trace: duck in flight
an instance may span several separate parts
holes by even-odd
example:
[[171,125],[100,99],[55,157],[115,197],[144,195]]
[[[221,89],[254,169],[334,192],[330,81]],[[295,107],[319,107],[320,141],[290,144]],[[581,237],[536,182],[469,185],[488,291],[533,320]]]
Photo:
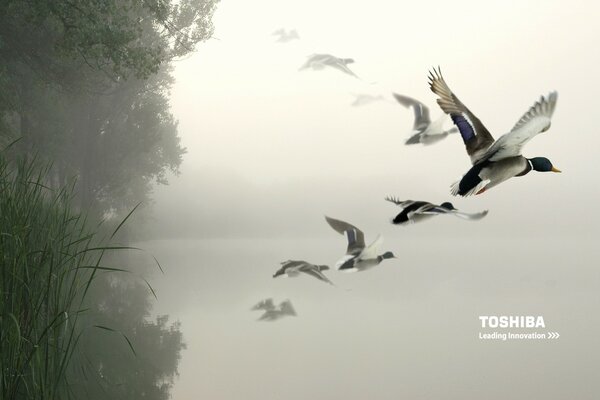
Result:
[[557,101],[557,92],[552,92],[547,96],[542,96],[539,101],[535,102],[510,131],[494,141],[493,137],[481,122],[451,91],[438,68],[429,73],[429,87],[438,97],[437,102],[444,112],[450,115],[454,123],[458,128],[473,166],[462,178],[451,186],[451,194],[465,196],[482,193],[513,177],[526,175],[533,170],[540,172],[560,172],[547,157],[527,158],[521,155],[522,148],[531,139],[538,134],[547,131],[551,125],[551,120]]
[[304,273],[329,284],[333,285],[333,283],[321,272],[329,269],[328,265],[317,265],[309,263],[305,261],[293,260],[288,260],[281,263],[281,268],[274,273],[273,278],[276,278],[283,275],[287,275],[289,277],[296,277],[300,275],[300,273]]
[[355,61],[351,58],[339,58],[329,54],[313,54],[307,57],[307,61],[301,66],[299,70],[311,69],[316,71],[326,69],[324,68],[329,67],[335,69],[359,79],[361,79],[347,66]]
[[270,298],[261,301],[254,306],[251,310],[262,310],[265,312],[257,319],[260,321],[274,321],[282,318],[288,316],[297,316],[294,308],[290,300],[286,300],[282,302],[277,306],[272,302],[274,301]]
[[449,202],[445,202],[439,205],[424,201],[403,200],[403,201],[393,197],[386,197],[385,200],[393,203],[403,208],[403,210],[393,218],[392,223],[398,225],[405,225],[409,223],[414,223],[423,221],[437,215],[449,214],[461,218],[469,220],[479,220],[483,218],[488,214],[488,210],[476,213],[466,213],[458,210]]
[[346,255],[336,263],[336,269],[343,271],[362,271],[373,267],[379,264],[385,259],[396,258],[392,252],[388,251],[382,254],[378,254],[383,238],[380,236],[372,243],[368,246],[365,246],[364,233],[354,226],[346,222],[325,216],[326,220],[331,227],[337,232],[346,236],[348,243]]
[[281,28],[272,33],[273,36],[279,36],[276,42],[281,43],[286,43],[296,39],[300,39],[298,32],[294,29],[287,31],[285,29]]
[[269,298],[267,299],[262,300],[252,307],[251,310],[255,311],[257,310],[261,310],[265,311],[277,309],[274,303],[272,298]]
[[444,130],[443,126],[448,117],[444,114],[432,123],[429,110],[424,104],[417,100],[407,96],[393,93],[394,98],[402,105],[407,108],[412,108],[414,113],[413,129],[405,143],[407,145],[417,144],[430,145],[438,142],[446,138],[449,134],[459,132],[455,126],[448,130]]

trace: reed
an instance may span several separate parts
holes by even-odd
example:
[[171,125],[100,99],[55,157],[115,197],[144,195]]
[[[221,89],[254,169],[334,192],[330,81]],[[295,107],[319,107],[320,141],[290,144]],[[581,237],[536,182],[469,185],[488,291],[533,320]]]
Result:
[[48,169],[38,167],[35,161],[23,161],[9,165],[0,151],[0,399],[64,399],[70,397],[66,373],[80,338],[86,329],[82,323],[86,293],[99,271],[116,271],[120,269],[103,267],[100,263],[105,252],[121,248],[117,246],[98,246],[97,234],[88,230],[85,217],[71,209],[72,193],[71,188],[51,189],[44,185]]

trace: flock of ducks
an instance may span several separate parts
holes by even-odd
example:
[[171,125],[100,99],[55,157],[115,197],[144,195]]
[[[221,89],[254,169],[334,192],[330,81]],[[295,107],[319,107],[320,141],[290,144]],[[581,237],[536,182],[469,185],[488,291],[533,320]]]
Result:
[[[437,97],[437,102],[443,113],[437,120],[431,121],[429,109],[420,101],[404,95],[393,93],[395,100],[406,108],[412,108],[414,113],[413,128],[405,144],[410,145],[418,144],[429,145],[436,143],[454,133],[460,133],[472,166],[459,180],[451,185],[451,194],[455,196],[479,195],[511,178],[523,176],[532,171],[543,172],[560,172],[547,157],[528,158],[522,155],[523,146],[535,136],[549,130],[558,97],[557,92],[552,92],[536,101],[518,121],[511,130],[495,140],[485,126],[458,98],[449,87],[439,68],[431,70],[428,77],[429,88]],[[325,216],[326,222],[337,232],[345,236],[347,241],[346,253],[335,265],[336,270],[349,272],[366,270],[378,265],[384,260],[398,258],[390,251],[379,253],[383,239],[380,235],[367,247],[364,233],[353,224]],[[384,199],[403,209],[390,221],[396,225],[405,225],[422,221],[438,215],[450,215],[472,221],[480,220],[488,214],[487,210],[475,213],[460,212],[449,202],[444,202],[439,205],[425,201],[399,200],[393,196]],[[326,265],[317,265],[301,260],[283,261],[273,277],[309,275],[323,282],[333,285],[323,272],[331,269]],[[311,54],[299,70],[333,68],[353,77],[361,79],[347,66],[355,61],[350,58],[340,58],[327,54]],[[290,301],[286,300],[276,307],[271,299],[265,299],[251,309],[265,311],[259,320],[272,321],[287,316],[297,315]],[[386,99],[382,96],[357,95],[353,107]],[[280,36],[279,42],[285,42],[298,37],[296,30],[286,33],[284,29],[274,32]],[[450,129],[443,129],[448,115],[455,126]]]

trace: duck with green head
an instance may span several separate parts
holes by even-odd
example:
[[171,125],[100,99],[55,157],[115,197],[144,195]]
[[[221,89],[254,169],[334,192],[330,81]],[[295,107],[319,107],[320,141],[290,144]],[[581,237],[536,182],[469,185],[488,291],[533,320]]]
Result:
[[550,128],[551,120],[557,101],[557,92],[552,92],[547,96],[543,96],[527,111],[510,131],[496,141],[479,119],[451,92],[439,69],[430,73],[429,84],[432,91],[439,96],[437,102],[444,112],[449,114],[454,123],[458,128],[473,166],[462,178],[451,186],[452,195],[468,196],[481,193],[511,178],[525,175],[532,171],[545,172],[560,172],[547,157],[527,158],[521,155],[522,148],[531,139],[540,133],[545,132]]

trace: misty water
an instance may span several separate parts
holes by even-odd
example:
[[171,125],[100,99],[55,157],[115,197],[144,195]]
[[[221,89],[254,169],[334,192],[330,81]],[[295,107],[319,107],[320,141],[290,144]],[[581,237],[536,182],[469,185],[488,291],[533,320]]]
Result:
[[[453,237],[430,236],[429,240],[409,235],[410,229],[403,228],[385,239],[383,249],[394,251],[400,259],[385,262],[372,270],[358,273],[327,272],[335,288],[308,276],[272,279],[280,261],[292,258],[332,265],[345,249],[344,237],[332,234],[298,238],[186,239],[149,241],[139,244],[160,259],[166,274],[152,280],[159,299],[154,311],[167,313],[181,321],[187,347],[179,367],[180,377],[174,388],[174,398],[262,399],[267,398],[303,399],[308,398],[362,398],[395,399],[406,396],[414,399],[515,398],[566,398],[576,389],[580,398],[592,398],[599,388],[588,384],[596,374],[597,353],[588,351],[599,327],[593,315],[600,305],[596,291],[600,279],[597,269],[584,259],[572,255],[592,251],[593,240],[545,237],[534,239],[530,237],[503,238],[478,248],[467,245],[475,236]],[[478,315],[542,315],[547,327],[534,330],[541,333],[560,332],[559,340],[480,340],[477,333],[495,331],[481,329]],[[276,302],[291,298],[298,315],[273,322],[257,322],[260,312],[249,310],[257,301],[272,296]],[[495,260],[494,248],[513,248]],[[532,332],[532,328],[497,331]]]

